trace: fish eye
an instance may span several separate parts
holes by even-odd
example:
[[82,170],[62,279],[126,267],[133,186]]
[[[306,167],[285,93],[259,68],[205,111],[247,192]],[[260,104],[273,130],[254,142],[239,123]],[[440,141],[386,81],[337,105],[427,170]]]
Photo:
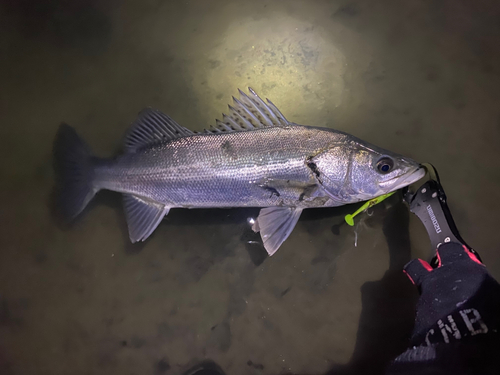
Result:
[[383,157],[378,161],[376,166],[378,171],[382,174],[386,174],[390,172],[393,168],[394,167],[394,163],[392,159],[388,157]]

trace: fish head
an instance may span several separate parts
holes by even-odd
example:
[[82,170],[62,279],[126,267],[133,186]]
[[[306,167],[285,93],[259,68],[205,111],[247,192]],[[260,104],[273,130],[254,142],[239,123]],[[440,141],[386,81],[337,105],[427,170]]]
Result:
[[331,198],[341,204],[345,204],[368,200],[405,187],[423,178],[426,170],[417,162],[409,158],[374,146],[361,143],[353,142],[348,147],[335,146],[326,150],[314,158],[315,174],[319,182]]
[[350,183],[350,190],[364,198],[364,194],[369,199],[398,190],[411,184],[423,178],[425,174],[425,170],[420,164],[413,160],[398,154],[374,147],[360,145],[353,153],[351,164],[351,171],[350,176],[346,176],[348,184]]

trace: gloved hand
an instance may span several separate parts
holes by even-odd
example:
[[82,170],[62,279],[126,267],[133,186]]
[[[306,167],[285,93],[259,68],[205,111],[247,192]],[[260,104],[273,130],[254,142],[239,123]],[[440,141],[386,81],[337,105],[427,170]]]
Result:
[[478,335],[497,332],[500,321],[500,285],[488,272],[483,264],[465,247],[457,243],[447,243],[440,246],[437,251],[438,265],[434,270],[427,262],[420,259],[411,260],[405,267],[405,272],[410,279],[419,289],[421,296],[417,304],[417,311],[416,322],[411,341],[412,346],[429,345],[436,343],[447,343]]

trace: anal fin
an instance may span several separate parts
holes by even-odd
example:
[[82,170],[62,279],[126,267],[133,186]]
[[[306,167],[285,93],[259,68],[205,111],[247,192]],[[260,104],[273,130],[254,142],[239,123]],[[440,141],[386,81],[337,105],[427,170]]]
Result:
[[290,207],[269,207],[261,209],[261,210],[252,228],[256,232],[260,231],[264,246],[269,255],[271,256],[278,250],[282,243],[286,240],[293,230],[302,212],[302,208]]
[[137,196],[128,194],[124,194],[123,198],[130,239],[133,243],[147,239],[156,228],[164,217],[164,216],[168,214],[170,207],[154,202],[147,201]]

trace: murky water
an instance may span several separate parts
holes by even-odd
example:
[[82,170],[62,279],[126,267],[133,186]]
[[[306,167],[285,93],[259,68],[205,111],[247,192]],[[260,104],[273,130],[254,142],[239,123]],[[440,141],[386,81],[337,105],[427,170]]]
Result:
[[367,369],[376,374],[392,356],[405,349],[412,324],[416,292],[399,270],[412,257],[427,257],[430,247],[423,228],[396,196],[362,219],[356,230],[340,223],[353,208],[306,210],[290,238],[273,258],[266,258],[246,223],[258,210],[172,210],[150,239],[142,245],[130,245],[119,194],[101,194],[76,224],[68,228],[58,224],[51,214],[50,199],[54,179],[51,163],[52,140],[61,121],[73,125],[98,155],[109,156],[119,149],[123,133],[143,106],[157,107],[190,129],[200,130],[214,122],[239,87],[250,86],[273,101],[291,121],[310,125],[334,127],[391,150],[437,166],[448,195],[450,206],[463,237],[478,250],[493,275],[500,279],[500,259],[496,233],[500,215],[500,147],[500,51],[500,8],[487,2],[449,1],[179,1],[93,1],[3,1],[0,10],[0,140],[1,205],[0,216],[0,374],[178,374],[207,357],[217,362],[228,374],[324,373],[344,374]]

